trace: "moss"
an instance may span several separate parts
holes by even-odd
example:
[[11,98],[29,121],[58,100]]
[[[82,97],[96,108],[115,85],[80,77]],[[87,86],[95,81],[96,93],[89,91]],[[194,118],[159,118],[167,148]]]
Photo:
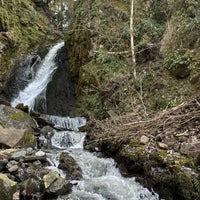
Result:
[[9,200],[13,199],[13,194],[16,192],[17,188],[17,182],[15,182],[10,179],[5,175],[4,174],[0,174],[0,200],[8,199]]
[[19,121],[25,121],[23,120],[27,118],[26,117],[23,111],[18,111],[18,112],[11,114],[10,117],[11,119]]
[[23,55],[33,51],[44,41],[50,39],[54,32],[53,25],[49,25],[49,20],[45,14],[46,13],[39,12],[32,1],[28,0],[24,0],[16,1],[8,0],[4,2],[4,6],[0,8],[0,29],[2,29],[0,33],[0,40],[2,45],[3,43],[3,48],[1,52],[0,61],[0,65],[2,66],[0,70],[0,81],[2,85],[5,82],[12,65],[15,61],[19,61]]
[[32,131],[27,131],[24,133],[24,137],[21,139],[17,145],[23,147],[34,147],[35,143],[35,136],[34,136]]
[[133,139],[131,140],[129,145],[131,146],[129,147],[137,147],[141,146],[141,145],[138,140]]
[[191,175],[184,173],[179,171],[175,174],[176,196],[181,199],[191,200],[195,199],[198,195],[195,191],[194,186],[192,182],[192,180]]

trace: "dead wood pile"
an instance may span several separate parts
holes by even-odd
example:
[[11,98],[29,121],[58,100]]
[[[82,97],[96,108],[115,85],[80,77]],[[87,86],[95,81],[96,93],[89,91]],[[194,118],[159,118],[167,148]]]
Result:
[[191,139],[200,139],[200,95],[198,95],[192,99],[173,108],[156,113],[152,114],[145,118],[140,116],[140,114],[136,113],[131,113],[123,116],[119,116],[111,118],[101,121],[97,121],[93,122],[91,131],[93,136],[95,137],[94,140],[108,140],[112,139],[129,140],[133,138],[140,138],[142,134],[151,138],[155,138],[159,136],[169,137],[180,136],[186,136]]

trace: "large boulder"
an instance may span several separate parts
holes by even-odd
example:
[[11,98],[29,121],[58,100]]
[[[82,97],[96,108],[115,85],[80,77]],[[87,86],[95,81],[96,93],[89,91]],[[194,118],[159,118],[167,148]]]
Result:
[[26,113],[22,111],[12,107],[4,105],[0,105],[0,124],[5,128],[10,128],[23,129],[27,129],[32,130],[32,128],[36,128],[36,124],[34,120]]
[[18,129],[12,128],[6,129],[8,128],[2,128],[0,125],[0,146],[12,148],[13,147],[21,146],[25,147],[32,146],[34,143],[35,139],[33,134],[25,129]]
[[0,200],[10,200],[14,199],[12,198],[14,193],[16,192],[16,189],[17,183],[11,180],[4,174],[0,174]]
[[0,105],[0,144],[4,146],[5,147],[10,147],[23,146],[21,147],[33,146],[35,139],[33,134],[36,127],[36,124],[34,120],[26,113],[22,111],[12,107],[4,105]]

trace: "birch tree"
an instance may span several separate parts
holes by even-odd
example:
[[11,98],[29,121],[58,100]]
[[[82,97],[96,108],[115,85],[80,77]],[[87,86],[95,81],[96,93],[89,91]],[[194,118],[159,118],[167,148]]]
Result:
[[135,50],[134,43],[134,32],[133,28],[134,24],[133,25],[134,17],[134,10],[135,0],[131,0],[131,4],[130,17],[130,32],[131,46],[132,62],[133,72],[133,76],[135,80],[137,79],[136,66]]

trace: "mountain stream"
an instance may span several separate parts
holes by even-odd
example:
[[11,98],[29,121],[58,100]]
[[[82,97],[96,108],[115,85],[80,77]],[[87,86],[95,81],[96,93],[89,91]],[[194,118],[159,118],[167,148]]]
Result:
[[[80,180],[70,180],[73,185],[72,192],[68,195],[58,197],[57,200],[135,200],[158,200],[159,198],[157,194],[143,187],[135,181],[135,178],[124,178],[120,173],[113,159],[104,158],[98,155],[100,153],[91,153],[83,149],[83,144],[86,133],[79,132],[79,127],[85,125],[86,121],[84,118],[80,117],[73,118],[45,115],[43,117],[53,122],[58,127],[66,129],[71,131],[54,131],[54,134],[51,139],[51,145],[55,147],[55,149],[51,149],[47,154],[48,158],[52,164],[49,168],[60,173],[62,177],[64,172],[57,168],[59,161],[59,155],[63,152],[67,152],[74,158],[81,169],[83,178]],[[55,60],[58,50],[63,47],[64,43],[62,42],[53,46],[42,62],[34,78],[24,90],[20,91],[17,97],[11,102],[12,106],[16,106],[19,102],[29,106],[29,109],[34,109],[35,103],[37,98],[42,95],[45,99],[45,90],[47,85],[50,81],[57,67]]]

